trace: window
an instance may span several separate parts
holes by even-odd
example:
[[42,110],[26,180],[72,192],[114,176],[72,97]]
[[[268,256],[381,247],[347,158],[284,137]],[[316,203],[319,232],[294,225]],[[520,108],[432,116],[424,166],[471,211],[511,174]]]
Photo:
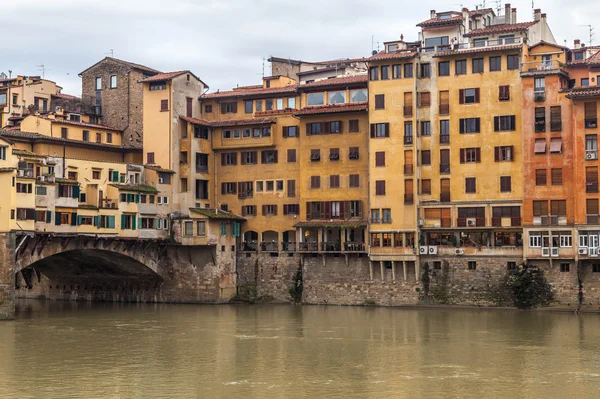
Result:
[[385,181],[380,180],[375,182],[375,191],[376,195],[378,195],[382,196],[386,194],[386,188]]
[[387,80],[390,78],[389,74],[390,66],[388,65],[384,66],[381,66],[381,80]]
[[586,159],[590,160],[594,160],[598,158],[598,146],[597,135],[586,135]]
[[[221,184],[221,193],[224,195],[232,194],[236,194],[237,183],[233,182],[224,182],[222,183]],[[255,191],[263,191],[258,189],[258,184],[257,186],[257,190]]]
[[276,109],[279,110],[283,110],[284,106],[283,104],[283,100],[282,98],[278,98],[277,100],[276,98]]
[[516,115],[507,115],[505,116],[498,116],[494,117],[494,132],[512,131],[516,131]]
[[448,144],[450,140],[450,121],[448,120],[440,120],[440,143],[443,144]]
[[276,216],[277,214],[277,205],[263,205],[262,208],[262,215],[265,216]]
[[472,60],[472,73],[483,73],[484,71],[484,62],[483,58],[477,58]]
[[360,175],[358,174],[353,174],[349,175],[349,187],[352,188],[356,188],[360,187]]
[[374,223],[380,223],[381,221],[381,216],[380,218],[381,213],[380,209],[371,209],[371,222]]
[[544,132],[546,131],[545,107],[536,107],[534,113],[535,111],[535,133]]
[[283,207],[283,214],[286,215],[299,215],[300,211],[300,208],[298,204],[284,204]]
[[287,152],[287,162],[290,163],[295,163],[296,161],[296,149],[288,149]]
[[535,142],[534,149],[534,153],[537,154],[545,154],[546,152],[546,140],[544,139],[536,139]]
[[468,261],[468,270],[470,270],[475,271],[477,267],[477,262],[475,261]]
[[402,64],[392,65],[392,78],[394,79],[398,79],[402,77]]
[[47,195],[47,187],[45,186],[36,186],[36,195]]
[[428,195],[432,194],[431,193],[431,180],[429,179],[422,179],[421,182],[421,194]]
[[377,67],[370,67],[369,70],[369,80],[374,81],[379,80],[379,68]]
[[237,102],[229,102],[225,103],[221,103],[221,114],[236,113],[237,113]]
[[298,126],[285,126],[282,128],[283,136],[284,138],[297,137],[299,136],[299,130]]
[[[32,193],[32,184],[18,183],[16,183],[16,192],[19,193]],[[71,197],[71,195],[68,196]]]
[[264,190],[264,182],[262,181],[257,181],[256,184],[256,192],[263,192]]
[[101,171],[99,170],[92,170],[92,179],[97,180],[101,179]]
[[350,120],[349,123],[349,132],[359,132],[359,120]]
[[[598,203],[598,199],[596,198],[594,199],[586,199],[586,223],[591,224],[598,224],[599,218],[598,216],[599,212]],[[581,245],[584,246],[586,245]]]
[[501,71],[501,56],[495,56],[489,58],[490,67],[489,68],[490,72],[497,71]]
[[61,138],[63,139],[67,139],[68,137],[68,129],[64,127],[62,127],[61,130]]
[[404,77],[407,78],[412,78],[413,76],[413,64],[404,64]]
[[450,74],[450,62],[448,61],[443,61],[438,63],[438,75],[441,76],[449,76]]
[[375,155],[375,166],[377,167],[381,167],[385,166],[385,152],[376,152]]
[[196,172],[199,173],[204,173],[208,172],[208,154],[198,153],[196,153]]
[[266,150],[261,152],[261,163],[264,164],[276,164],[277,162],[277,155],[278,151],[276,150]]
[[541,233],[537,232],[531,232],[529,236],[529,247],[534,248],[540,248],[541,246]]
[[570,272],[570,264],[568,263],[561,263],[560,266],[560,272],[562,272],[566,273]]
[[117,76],[115,75],[111,75],[110,78],[110,88],[112,89],[117,88]]
[[311,149],[311,153],[310,158],[311,162],[319,162],[320,160],[320,149]]
[[197,233],[196,231],[197,236],[205,236],[206,234],[206,222],[204,221],[198,221],[196,225],[197,229]]
[[150,91],[166,90],[166,82],[162,81],[164,82],[151,82],[149,88]]
[[550,153],[553,154],[558,154],[562,153],[562,139],[560,138],[551,138],[550,145]]
[[107,132],[106,135],[106,142],[108,143],[112,143],[112,133]]
[[592,272],[595,273],[600,273],[600,264],[592,264]]
[[418,98],[417,105],[422,108],[425,107],[430,107],[431,101],[431,99],[430,92],[420,92],[422,93],[418,93]]
[[339,188],[340,186],[340,179],[339,175],[331,175],[330,178],[330,188]]
[[502,101],[509,101],[510,99],[510,86],[508,85],[503,85],[499,86],[499,100]]
[[210,113],[214,112],[212,110],[212,104],[205,104],[204,111],[205,109],[205,113]]
[[430,64],[428,63],[422,63],[424,64],[420,64],[420,78],[430,78],[431,73],[430,72]]
[[291,97],[287,98],[287,108],[290,109],[295,109],[296,107],[296,98],[294,97]]
[[295,189],[295,180],[287,180],[287,193],[289,198],[292,198],[296,196]]
[[598,167],[594,166],[589,166],[587,167],[586,168],[586,192],[589,193],[598,193]]
[[431,151],[429,150],[422,150],[421,153],[421,165],[430,165],[431,163]]
[[413,99],[412,98],[412,92],[405,92],[404,94],[404,98],[403,113],[404,117],[408,117],[412,116],[413,111],[412,110]]
[[513,161],[514,159],[514,147],[512,146],[500,146],[494,148],[495,152],[495,162]]
[[6,160],[6,154],[7,146],[0,146],[0,160]]
[[589,78],[581,78],[581,87],[585,87],[589,86]]
[[510,70],[518,70],[520,65],[519,60],[519,55],[515,54],[516,55],[508,55],[507,58],[507,69]]
[[430,136],[431,134],[431,125],[430,121],[422,121],[421,124],[421,136]]
[[459,130],[460,134],[479,133],[480,131],[480,118],[464,118],[466,119],[461,119],[459,120],[460,128]]
[[404,125],[404,143],[405,145],[409,145],[413,143],[413,131],[412,126],[413,128],[412,122],[405,122]]
[[310,188],[313,189],[318,189],[321,187],[320,182],[320,176],[311,176],[310,183]]
[[470,178],[465,178],[465,193],[476,193],[476,178],[472,177]]
[[237,153],[235,152],[229,152],[225,153],[221,153],[221,165],[224,166],[237,165]]
[[[13,106],[17,106],[18,104],[18,95],[14,94],[13,93],[12,100],[12,104]],[[3,104],[7,103],[6,102],[6,99],[4,99],[2,103]]]
[[166,111],[168,111],[168,100],[164,99],[166,100],[161,100],[161,106],[160,110],[161,112]]
[[367,93],[367,89],[352,89],[354,90],[350,90],[350,96],[351,102],[366,102],[368,99]]
[[383,94],[376,94],[375,97],[375,109],[384,109],[385,107],[385,95]]
[[480,149],[481,148],[461,148],[460,151],[460,162],[461,164],[468,163],[477,163],[481,162]]
[[412,204],[414,201],[413,180],[411,179],[405,179],[404,184],[404,204]]
[[245,113],[248,114],[252,114],[253,110],[253,101],[249,100],[251,101],[244,101],[244,105]]
[[467,73],[467,61],[465,60],[457,60],[455,63],[455,74],[458,75],[463,75]]
[[500,192],[510,192],[512,191],[511,182],[511,176],[501,176],[500,179]]
[[248,181],[250,182],[238,182],[238,198],[241,199],[249,198],[253,198],[253,187],[254,185],[252,181]]
[[560,105],[558,106],[551,106],[550,109],[550,131],[553,132],[560,132],[562,129],[561,107]]
[[371,138],[380,138],[389,137],[389,123],[379,123],[375,124],[371,124]]
[[257,152],[255,151],[249,151],[247,152],[242,152],[241,155],[241,164],[244,165],[251,165],[256,164],[258,163],[257,158]]
[[547,183],[547,173],[546,169],[536,169],[536,186],[545,186]]
[[82,140],[85,141],[89,141],[89,131],[87,130],[83,130],[82,133]]
[[584,105],[584,118],[585,128],[597,128],[597,107],[596,102],[585,102]]
[[352,160],[359,160],[359,147],[350,147],[349,150],[349,159]]
[[507,269],[508,271],[512,271],[517,270],[517,263],[515,262],[507,262]]
[[102,143],[102,134],[100,133],[96,133],[96,143]]
[[337,161],[340,159],[339,154],[339,149],[337,148],[331,148],[330,151],[329,160],[332,161]]
[[95,82],[95,90],[97,91],[102,90],[102,78],[100,77],[96,77]]
[[460,104],[464,104],[479,103],[480,101],[480,89],[478,88],[472,88],[468,89],[460,89],[459,92],[459,102]]
[[577,60],[584,60],[584,51],[574,52],[574,59]]
[[542,78],[535,78],[534,83],[534,101],[538,102],[546,100],[545,99],[545,78],[541,77]]
[[273,110],[273,101],[272,99],[268,99],[266,100],[265,101],[265,109],[268,111]]
[[554,186],[559,186],[563,184],[562,181],[562,168],[552,168],[551,171],[551,184]]

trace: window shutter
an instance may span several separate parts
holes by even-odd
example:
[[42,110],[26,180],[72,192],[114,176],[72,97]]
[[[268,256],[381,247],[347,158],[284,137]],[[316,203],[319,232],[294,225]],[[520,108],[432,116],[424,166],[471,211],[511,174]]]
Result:
[[232,103],[232,111],[233,113],[237,113],[237,102],[233,102],[235,103]]
[[515,115],[511,115],[510,118],[511,127],[510,128],[511,131],[515,131],[516,129],[516,117]]
[[288,136],[288,129],[290,129],[286,126],[285,125],[282,129],[284,139],[285,138],[289,137]]
[[140,194],[136,194],[135,197],[135,201],[136,203],[140,203]]
[[311,135],[311,129],[310,131],[311,125],[310,123],[306,123],[305,127],[306,129],[306,135],[309,136]]
[[510,161],[514,161],[515,159],[515,151],[514,146],[511,145],[510,148]]
[[226,162],[226,160],[225,162],[226,157],[225,153],[222,153],[221,156],[221,165],[224,166],[225,166]]
[[132,230],[136,230],[136,223],[137,219],[134,214],[133,216],[132,214],[131,219],[131,224]]
[[55,212],[55,225],[60,225],[61,223],[61,213],[59,212]]
[[370,127],[370,137],[373,138],[375,137],[375,124],[371,124]]
[[115,227],[115,216],[108,216],[107,219],[108,228],[114,229]]
[[124,230],[126,225],[126,216],[127,215],[123,214],[121,216],[121,230]]
[[479,103],[480,101],[480,90],[479,88],[475,88],[474,90],[475,94],[475,103]]
[[460,163],[463,164],[465,163],[465,150],[466,149],[462,148],[460,150]]
[[52,219],[52,212],[50,211],[46,211],[46,223],[51,223]]
[[72,212],[74,213],[71,213],[71,226],[77,226],[78,216],[76,212]]
[[480,132],[481,131],[480,128],[480,118],[476,118],[476,132]]
[[221,105],[221,114],[227,113],[226,112],[226,105],[227,104],[223,103]]
[[385,137],[389,137],[390,134],[389,123],[386,122],[384,125],[385,125]]
[[500,147],[495,147],[494,150],[494,158],[495,162],[499,162],[500,160]]
[[499,131],[499,118],[500,118],[499,116],[495,116],[494,119],[494,131],[497,132]]
[[322,123],[322,133],[330,133],[330,124],[329,122],[326,122]]
[[481,155],[480,148],[476,148],[476,162],[479,163],[481,162]]
[[94,226],[99,228],[100,226],[100,216],[94,216],[93,219],[93,224]]
[[464,104],[465,102],[465,91],[464,89],[460,89],[459,92],[459,104]]
[[76,185],[74,185],[72,191],[72,198],[79,198],[80,192],[80,187]]
[[278,150],[274,150],[274,163],[278,163]]
[[465,128],[466,120],[464,119],[460,119],[459,122],[459,132],[460,134],[464,134],[465,132]]

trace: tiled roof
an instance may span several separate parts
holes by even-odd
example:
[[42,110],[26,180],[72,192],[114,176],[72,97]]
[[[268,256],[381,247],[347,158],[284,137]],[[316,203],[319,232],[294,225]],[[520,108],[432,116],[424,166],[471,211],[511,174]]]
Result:
[[52,97],[55,97],[63,99],[72,100],[76,100],[80,101],[81,99],[81,98],[76,96],[60,93],[59,93],[52,94]]
[[113,184],[109,184],[109,185],[117,188],[121,191],[130,191],[148,193],[158,193],[157,189],[151,186],[145,185],[120,184],[114,183]]
[[162,73],[146,78],[140,81],[144,83],[155,82],[166,81],[185,74],[189,74],[193,76],[205,86],[205,88],[208,88],[208,85],[192,72],[188,70],[182,70],[178,71]]
[[359,112],[368,110],[368,102],[357,102],[359,103],[337,104],[318,106],[314,106],[306,107],[294,113],[294,115],[300,116],[311,115],[327,114],[331,113],[352,112]]
[[239,86],[233,89],[233,91],[240,90],[251,90],[263,88],[263,85],[249,85],[245,86]]
[[15,155],[25,156],[32,157],[43,158],[46,156],[38,154],[37,154],[27,150],[23,149],[14,148],[12,152]]
[[56,183],[67,184],[79,185],[79,182],[76,180],[69,179],[65,178],[55,178],[55,181]]
[[98,64],[106,60],[116,62],[130,67],[134,69],[140,70],[145,72],[154,73],[159,73],[161,72],[157,70],[143,65],[130,62],[119,59],[112,57],[105,57],[105,58],[94,64],[86,69],[80,73],[80,75],[92,68]]
[[368,59],[369,61],[390,60],[394,60],[411,59],[415,57],[417,53],[416,51],[401,50],[401,51],[392,52],[388,53],[384,51],[378,52],[380,53],[375,54]]
[[180,116],[180,118],[184,120],[193,124],[195,124],[207,126],[211,126],[211,122],[204,120],[201,119],[184,116]]
[[365,73],[361,75],[354,75],[320,80],[305,84],[299,85],[298,88],[300,90],[307,88],[324,87],[329,86],[346,85],[360,83],[365,83],[368,81],[368,77]]
[[367,227],[367,221],[363,220],[312,220],[310,221],[305,221],[296,223],[293,227],[314,228],[352,228]]
[[588,65],[596,65],[600,64],[600,51],[594,54],[586,60]]
[[275,122],[275,118],[255,118],[253,119],[242,119],[238,120],[218,121],[211,122],[211,126],[216,127],[244,126],[257,125],[261,125],[270,124]]
[[175,174],[176,172],[172,170],[163,168],[161,166],[152,164],[147,164],[143,166],[145,167],[144,168],[157,171],[158,172],[171,174]]
[[192,212],[206,216],[213,219],[241,220],[239,221],[247,220],[243,217],[235,214],[231,212],[225,211],[218,209],[193,208],[192,208],[189,208]]
[[468,33],[464,34],[465,37],[484,36],[494,34],[514,32],[522,31],[526,30],[531,26],[537,23],[537,21],[530,21],[526,22],[511,24],[500,24],[488,26],[484,28],[474,30]]
[[476,16],[482,15],[490,12],[494,12],[492,8],[484,8],[486,9],[481,9],[473,10],[469,11],[469,16],[473,17]]
[[332,65],[347,64],[359,62],[366,62],[368,58],[364,57],[361,57],[357,58],[345,58],[325,61],[311,62],[313,64],[323,64]]
[[4,129],[0,131],[0,137],[4,137],[21,138],[35,140],[57,142],[88,146],[115,150],[119,149],[141,150],[141,146],[136,143],[135,145],[116,145],[82,141],[83,140],[63,139],[64,138],[46,136],[38,133],[26,132],[14,129]]
[[439,52],[434,54],[434,57],[440,57],[457,55],[486,52],[494,52],[507,50],[520,49],[521,47],[520,43],[515,45],[496,46],[490,47],[478,47],[469,49],[461,50],[455,50]]
[[296,111],[296,109],[288,108],[284,108],[286,109],[277,110],[277,109],[261,111],[257,111],[253,114],[256,116],[261,116],[276,115],[287,114],[292,113]]
[[202,96],[201,95],[201,99],[212,99],[229,98],[242,97],[264,95],[266,96],[269,95],[292,93],[295,93],[297,88],[297,84],[280,87],[262,88],[254,89],[240,90],[218,91],[214,93],[209,93]]
[[454,25],[460,22],[462,22],[463,18],[462,15],[458,15],[447,19],[432,18],[425,21],[421,22],[415,26],[424,27],[434,25]]
[[580,98],[596,97],[600,96],[600,86],[590,86],[586,87],[575,87],[570,90],[566,96],[566,97],[571,99]]
[[41,118],[52,121],[50,122],[53,123],[66,124],[84,127],[89,127],[94,129],[105,130],[109,130],[117,132],[122,132],[122,130],[120,129],[108,126],[89,123],[83,122],[78,122],[69,120],[57,119],[53,119],[45,117],[41,117]]
[[2,167],[1,169],[0,167],[0,172],[11,172],[17,169],[14,167]]

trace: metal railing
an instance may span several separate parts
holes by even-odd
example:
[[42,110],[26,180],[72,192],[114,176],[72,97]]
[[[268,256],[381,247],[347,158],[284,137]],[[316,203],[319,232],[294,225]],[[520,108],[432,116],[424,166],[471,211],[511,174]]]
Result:
[[450,135],[448,134],[440,134],[440,144],[449,144],[450,142]]
[[321,251],[326,252],[341,252],[341,243],[339,242],[322,242],[321,245]]
[[344,245],[344,251],[347,252],[365,252],[366,250],[366,246],[364,242],[345,242]]
[[414,195],[412,194],[404,194],[404,204],[413,204],[414,202]]
[[242,243],[242,251],[247,252],[257,252],[258,250],[258,242],[255,240],[251,241],[246,241]]
[[450,202],[450,193],[441,193],[440,196],[440,202]]
[[279,251],[278,242],[274,241],[264,241],[260,243],[260,248],[262,252],[277,252]]
[[299,244],[299,251],[316,252],[318,251],[318,242],[316,241],[304,241]]
[[284,241],[282,242],[281,243],[282,251],[285,252],[296,252],[296,242],[288,242]]
[[478,48],[480,48],[518,44],[522,44],[522,38],[514,37],[505,38],[494,40],[487,40],[481,41],[481,40],[464,43],[445,44],[436,46],[422,47],[421,51],[425,53],[432,52],[443,52],[463,50]]

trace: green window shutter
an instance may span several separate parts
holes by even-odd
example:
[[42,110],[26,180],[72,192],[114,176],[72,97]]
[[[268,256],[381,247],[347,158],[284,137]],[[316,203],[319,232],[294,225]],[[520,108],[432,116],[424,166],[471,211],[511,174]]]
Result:
[[126,221],[126,215],[122,214],[121,217],[121,229],[123,230],[125,229]]
[[72,194],[72,198],[76,198],[79,199],[80,193],[80,187],[78,186],[73,186]]
[[55,215],[55,225],[60,225],[61,223],[61,214],[60,212],[56,212]]
[[226,236],[227,232],[226,231],[226,225],[225,223],[221,223],[221,236]]
[[241,226],[240,223],[236,222],[233,225],[233,229],[234,233],[232,234],[236,237],[239,237],[240,235]]
[[100,226],[100,216],[94,216],[94,223],[93,221],[94,226],[99,228]]
[[117,171],[113,171],[113,174],[112,181],[118,183],[119,181],[119,172]]
[[107,218],[107,222],[108,228],[110,228],[114,229],[115,227],[115,216],[108,216]]
[[135,201],[136,203],[140,203],[140,194],[136,194],[135,197]]
[[131,217],[132,226],[132,230],[136,230],[136,222],[137,218],[133,215]]
[[51,223],[52,219],[52,212],[50,211],[46,211],[46,223]]
[[78,216],[77,219],[77,225],[81,225],[82,223],[82,216]]
[[78,217],[76,212],[72,212],[71,215],[71,224],[72,226],[76,226],[77,225],[77,221]]

